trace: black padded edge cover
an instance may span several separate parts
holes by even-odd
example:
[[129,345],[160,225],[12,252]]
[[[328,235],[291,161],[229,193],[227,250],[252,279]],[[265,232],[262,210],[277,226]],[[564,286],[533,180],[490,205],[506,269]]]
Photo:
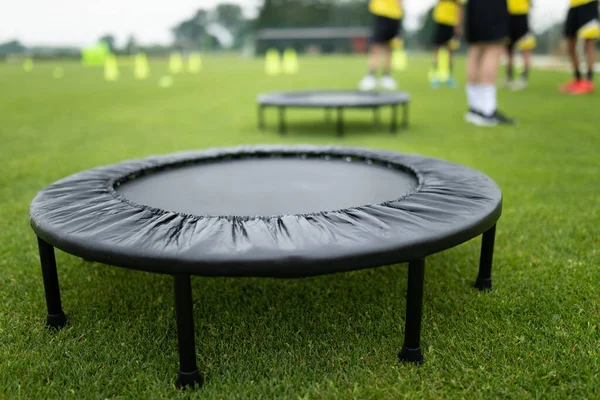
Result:
[[[410,102],[410,97],[407,93],[399,92],[367,92],[340,90],[309,90],[305,91],[276,92],[259,94],[257,97],[257,102],[262,105],[293,107],[308,107],[313,108],[334,107],[357,108],[364,108],[380,106],[404,104]],[[326,97],[331,96],[343,96],[336,101],[332,101]],[[318,97],[323,97],[323,100],[319,100]],[[348,95],[346,99],[342,97]]]
[[[300,277],[389,265],[427,256],[470,240],[493,226],[501,215],[502,192],[491,179],[479,172],[461,165],[422,156],[355,148],[302,146],[252,146],[233,148],[221,148],[153,157],[90,169],[59,180],[39,192],[30,205],[30,223],[37,235],[59,249],[88,260],[129,268],[164,273],[186,273],[209,276],[247,276]],[[246,157],[286,157],[341,157],[353,162],[363,160],[411,169],[417,176],[420,184],[415,193],[382,204],[360,205],[353,208],[323,213],[270,217],[202,216],[180,214],[131,203],[114,190],[115,183],[128,177],[174,164],[202,162],[217,162],[222,159]]]

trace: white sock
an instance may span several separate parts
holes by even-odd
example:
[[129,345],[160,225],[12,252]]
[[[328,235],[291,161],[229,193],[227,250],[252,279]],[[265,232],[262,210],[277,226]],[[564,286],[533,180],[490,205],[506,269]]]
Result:
[[487,84],[480,85],[481,97],[481,104],[480,108],[482,113],[487,116],[491,116],[497,109],[497,90],[495,85]]
[[468,107],[473,110],[478,111],[479,109],[477,105],[478,105],[478,84],[467,83],[466,88],[467,99],[468,103]]

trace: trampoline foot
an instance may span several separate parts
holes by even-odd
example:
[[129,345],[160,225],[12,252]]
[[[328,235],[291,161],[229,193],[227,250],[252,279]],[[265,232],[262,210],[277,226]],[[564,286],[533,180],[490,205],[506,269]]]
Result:
[[400,360],[420,364],[423,362],[423,356],[421,350],[421,329],[424,279],[425,259],[416,259],[409,263],[405,329],[405,334],[404,343],[401,351],[398,356]]
[[486,278],[488,279],[477,279],[475,283],[474,282],[473,287],[481,291],[491,291],[493,288],[492,283],[492,279],[490,278]]
[[190,276],[183,274],[174,275],[174,283],[175,305],[177,327],[178,339],[178,348],[180,364],[178,378],[176,382],[176,387],[183,388],[187,386],[197,387],[202,387],[203,379],[198,370],[196,359],[195,341],[193,315],[193,303]]
[[191,387],[192,389],[201,388],[204,382],[204,380],[202,376],[197,369],[195,371],[186,373],[180,370],[178,373],[178,378],[175,385],[178,389],[185,389]]
[[495,241],[496,226],[495,225],[482,235],[482,239],[480,261],[479,272],[476,281],[473,286],[481,291],[487,291],[492,290],[492,279],[491,272],[492,270],[493,256]]
[[67,324],[68,320],[64,312],[60,312],[62,313],[54,314],[48,314],[47,317],[46,324],[46,328],[53,329],[60,329],[64,328]]
[[401,351],[398,356],[401,362],[408,362],[413,363],[418,365],[423,364],[424,360],[422,353],[421,347],[414,349],[403,347]]

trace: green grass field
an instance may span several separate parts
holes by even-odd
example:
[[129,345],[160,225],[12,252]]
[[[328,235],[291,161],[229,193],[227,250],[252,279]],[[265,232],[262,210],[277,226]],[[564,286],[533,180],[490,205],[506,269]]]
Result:
[[[262,91],[299,88],[354,88],[364,71],[366,61],[362,57],[301,59],[301,74],[266,78],[261,61],[232,57],[205,58],[202,74],[176,76],[172,88],[159,88],[158,78],[166,73],[166,64],[153,64],[151,81],[135,81],[130,70],[123,70],[120,82],[104,83],[101,70],[66,64],[63,80],[52,79],[52,64],[39,64],[28,74],[18,65],[0,65],[0,398],[104,399],[109,398],[321,399],[458,398],[600,398],[600,134],[597,97],[577,98],[559,94],[555,88],[569,76],[560,73],[536,71],[527,92],[499,91],[502,108],[521,122],[519,127],[480,129],[464,124],[465,98],[463,89],[430,90],[427,83],[428,58],[411,59],[409,70],[398,76],[402,87],[413,95],[411,128],[394,137],[384,127],[373,127],[370,112],[348,112],[348,136],[336,139],[333,126],[324,124],[322,111],[289,111],[289,134],[282,138],[275,132],[275,112],[269,114],[270,131],[260,132],[256,127],[255,95]],[[38,190],[62,177],[95,166],[181,150],[255,143],[337,144],[396,150],[441,158],[482,170],[499,184],[505,195],[504,212],[498,226],[493,293],[479,293],[469,286],[476,276],[480,241],[476,240],[429,258],[426,274],[423,332],[425,364],[419,367],[397,363],[397,354],[402,346],[407,269],[405,265],[299,280],[193,278],[198,365],[207,378],[202,391],[181,393],[173,387],[178,361],[171,278],[86,262],[58,251],[57,256],[63,303],[71,324],[55,334],[44,329],[45,301],[35,238],[28,221],[28,205]]]

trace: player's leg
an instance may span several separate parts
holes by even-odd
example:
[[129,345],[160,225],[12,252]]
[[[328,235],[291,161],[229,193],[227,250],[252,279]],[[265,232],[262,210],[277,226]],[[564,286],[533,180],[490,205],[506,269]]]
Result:
[[515,15],[510,15],[508,19],[508,25],[509,38],[508,43],[506,46],[507,63],[506,68],[506,76],[505,87],[512,87],[514,80],[514,68],[515,50],[516,44],[519,39],[518,28],[517,23],[518,25],[517,16]]
[[377,82],[377,72],[379,68],[379,62],[382,51],[383,50],[381,44],[376,43],[372,43],[369,48],[368,65],[368,70],[367,74],[363,77],[359,83],[359,89],[363,91],[369,91],[375,89]]
[[438,23],[435,23],[433,39],[433,55],[434,57],[433,64],[429,79],[430,81],[430,85],[434,88],[440,88],[440,83],[439,58],[440,48],[444,45],[444,41],[442,29],[442,25]]
[[[451,44],[454,34],[454,27],[450,25],[440,23],[436,23],[434,37],[435,57],[434,61],[433,72],[430,81],[431,86],[435,88],[439,87],[443,83],[453,83],[449,81],[451,77],[451,65],[450,56]],[[441,54],[442,48],[444,52],[444,57],[441,59]]]
[[564,93],[571,93],[579,87],[581,81],[580,62],[577,52],[577,32],[579,28],[578,18],[579,20],[579,7],[574,7],[569,10],[565,24],[565,28],[564,33],[567,40],[567,50],[572,67],[574,78],[570,81],[560,87],[560,91]]
[[375,89],[377,84],[377,75],[379,68],[380,58],[383,51],[383,45],[384,41],[382,39],[383,31],[382,22],[381,24],[382,17],[373,15],[373,21],[372,32],[370,40],[368,59],[368,72],[361,80],[358,85],[360,90],[365,91],[369,91]]
[[584,47],[586,59],[587,67],[586,78],[581,80],[579,86],[570,93],[580,95],[583,94],[588,94],[594,92],[595,86],[593,81],[594,77],[594,69],[596,57],[596,40],[590,39],[586,39],[584,43]]
[[469,122],[476,124],[481,120],[481,113],[480,106],[481,102],[480,95],[480,75],[479,77],[481,59],[483,52],[483,46],[476,44],[470,44],[467,53],[466,79],[467,77],[466,91],[468,107],[468,111],[465,116],[465,119]]
[[448,44],[449,66],[448,64],[449,72],[449,77],[446,83],[448,87],[456,88],[457,84],[454,78],[454,49],[450,41]]
[[515,54],[514,43],[511,42],[510,44],[506,46],[507,63],[506,68],[506,79],[505,86],[512,87],[514,80],[514,62]]
[[498,108],[497,97],[497,77],[500,64],[501,58],[505,51],[505,45],[501,43],[485,45],[481,60],[480,84],[481,96],[481,104],[479,108],[484,116],[490,123],[501,124],[515,124],[514,120],[505,116]]
[[585,47],[587,62],[587,69],[588,67],[587,75],[587,79],[589,82],[593,82],[595,65],[596,59],[596,40],[588,39],[585,43]]
[[401,20],[386,18],[384,22],[384,30],[385,34],[381,36],[385,41],[383,45],[385,57],[384,60],[383,73],[380,79],[379,83],[384,90],[397,90],[398,85],[392,74],[392,62],[393,50],[392,41],[401,39],[402,29]]
[[430,74],[429,78],[431,87],[435,88],[439,88],[440,86],[439,73],[438,68],[438,64],[440,47],[438,45],[434,45],[433,54],[433,65]]
[[477,116],[480,118],[466,118],[469,122],[485,126],[494,126],[500,124],[514,124],[515,121],[507,117],[498,109],[497,100],[497,76],[501,58],[505,51],[506,42],[509,36],[509,14],[506,0],[469,0],[467,4],[467,18],[468,24],[465,30],[470,47],[470,54],[467,71],[470,85],[466,88],[468,93],[471,89],[472,104],[470,104],[471,111],[466,116]]
[[529,79],[530,72],[532,67],[532,50],[527,49],[522,51],[523,60],[524,64],[524,68],[521,77],[522,82],[526,85]]
[[579,86],[570,93],[577,94],[586,94],[591,93],[595,90],[593,81],[594,73],[594,69],[596,58],[596,42],[600,36],[600,22],[598,8],[598,2],[596,1],[578,7],[579,12],[578,21],[578,36],[584,40],[584,46],[587,68],[586,75],[586,79],[580,80]]

